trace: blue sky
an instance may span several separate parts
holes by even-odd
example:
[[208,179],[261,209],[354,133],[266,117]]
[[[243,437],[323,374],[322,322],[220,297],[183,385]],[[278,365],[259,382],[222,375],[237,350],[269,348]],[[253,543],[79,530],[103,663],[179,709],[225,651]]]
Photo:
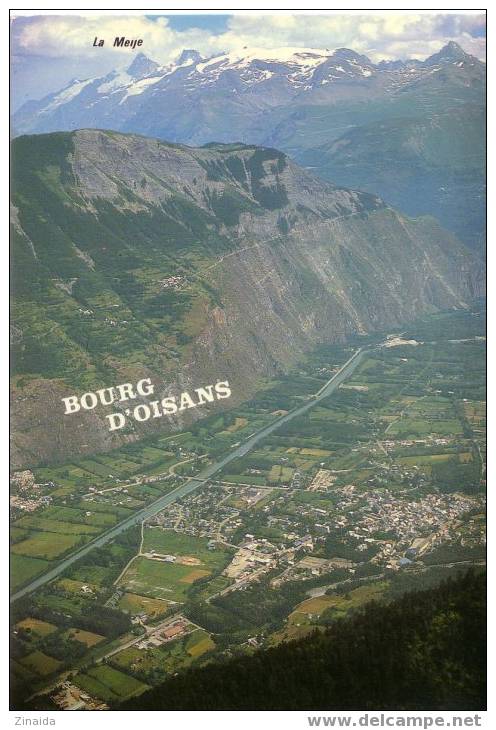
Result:
[[[225,32],[228,26],[229,15],[214,14],[210,15],[170,15],[166,16],[171,27],[180,32],[192,28],[200,28],[209,31],[214,34],[219,34]],[[153,18],[160,16],[147,16]]]
[[[485,16],[480,14],[416,14],[413,10],[411,14],[381,13],[358,15],[341,13],[321,15],[262,14],[236,15],[217,14],[201,15],[63,15],[39,15],[14,17],[11,27],[12,47],[12,76],[14,108],[31,99],[37,99],[61,88],[75,78],[83,79],[103,75],[116,68],[123,68],[130,64],[136,52],[112,48],[112,42],[116,35],[143,39],[142,51],[151,58],[164,64],[173,61],[184,48],[194,48],[207,57],[228,50],[238,50],[246,46],[265,49],[283,47],[328,48],[348,47],[367,55],[373,60],[404,58],[423,58],[437,51],[450,40],[456,40],[467,52],[485,58]],[[105,48],[93,48],[94,36],[105,39]]]

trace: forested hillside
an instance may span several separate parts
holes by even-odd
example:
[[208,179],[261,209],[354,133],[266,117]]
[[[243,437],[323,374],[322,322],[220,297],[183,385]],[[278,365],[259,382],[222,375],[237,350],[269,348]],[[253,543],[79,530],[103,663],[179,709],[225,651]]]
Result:
[[485,575],[470,572],[455,580],[447,581],[434,589],[409,593],[388,605],[372,603],[349,618],[337,621],[325,631],[301,640],[282,644],[272,649],[238,657],[189,671],[124,704],[121,709],[142,710],[452,710],[460,711],[485,709]]

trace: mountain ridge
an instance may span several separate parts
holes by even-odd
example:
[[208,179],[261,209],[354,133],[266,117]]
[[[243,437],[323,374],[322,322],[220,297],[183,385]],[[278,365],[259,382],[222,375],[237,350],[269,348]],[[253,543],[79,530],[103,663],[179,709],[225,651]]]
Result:
[[[450,44],[423,61],[374,62],[350,49],[246,49],[205,58],[192,49],[182,51],[176,62],[162,66],[139,53],[126,70],[115,70],[101,77],[74,81],[40,101],[29,101],[13,115],[13,135],[90,128],[108,129],[197,146],[216,140],[225,143],[236,141],[280,149],[324,179],[341,185],[374,193],[409,216],[432,215],[479,253],[485,249],[485,65],[455,44]],[[440,133],[446,149],[466,147],[463,165],[453,175],[453,169],[426,158],[423,149],[436,147]],[[376,152],[371,165],[362,163],[349,142],[352,134],[358,151],[364,147]],[[386,139],[380,125],[395,126],[392,134]],[[450,121],[459,118],[463,109],[463,127]],[[335,143],[342,149],[336,156],[331,149]],[[342,155],[343,151],[351,151],[351,160]],[[410,155],[403,154],[406,143]]]
[[[14,424],[13,462],[15,466],[71,458],[76,454],[106,450],[149,433],[157,424],[110,435],[102,414],[91,410],[72,419],[61,416],[61,397],[152,376],[160,396],[228,378],[234,393],[229,405],[246,400],[260,385],[261,379],[285,371],[315,345],[391,326],[428,311],[468,306],[483,285],[483,264],[432,219],[410,220],[388,207],[376,196],[340,188],[316,178],[276,150],[244,145],[209,145],[198,149],[109,131],[86,130],[16,138],[13,143],[13,386]],[[183,428],[188,420],[163,418],[161,428]]]
[[[243,82],[248,87],[270,81],[279,64],[280,77],[284,77],[294,92],[304,94],[335,81],[346,81],[346,76],[359,76],[366,77],[383,73],[389,81],[396,76],[407,85],[417,77],[402,79],[405,69],[415,74],[415,70],[430,74],[435,63],[460,63],[481,69],[484,64],[475,57],[466,53],[455,42],[450,42],[437,53],[421,61],[380,62],[375,64],[366,56],[347,48],[339,48],[332,52],[327,49],[283,48],[271,51],[262,49],[220,54],[203,58],[198,51],[192,49],[184,50],[178,57],[177,61],[162,66],[140,52],[124,71],[113,71],[104,76],[72,81],[59,91],[48,95],[38,102],[31,100],[14,114],[14,123],[19,132],[60,131],[53,129],[43,129],[23,118],[24,111],[45,115],[57,106],[71,102],[82,94],[86,86],[91,85],[105,99],[107,90],[112,95],[117,95],[119,107],[131,96],[140,96],[155,89],[146,86],[174,85],[176,75],[182,83],[185,69],[189,69],[188,76],[189,92],[195,84],[204,85],[221,80],[224,74],[236,71]],[[235,83],[234,77],[230,76],[227,83]],[[82,127],[79,119],[75,127]],[[346,68],[336,64],[346,63]]]

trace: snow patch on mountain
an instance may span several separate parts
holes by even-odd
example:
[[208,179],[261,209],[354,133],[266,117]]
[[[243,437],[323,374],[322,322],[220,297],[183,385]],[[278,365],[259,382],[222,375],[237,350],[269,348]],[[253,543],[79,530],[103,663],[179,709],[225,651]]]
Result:
[[21,132],[90,126],[95,126],[114,117],[116,129],[125,128],[129,116],[136,113],[133,97],[143,96],[139,101],[153,109],[155,104],[163,104],[162,97],[169,99],[171,104],[179,104],[187,96],[209,97],[215,90],[241,98],[242,94],[257,92],[258,104],[271,106],[290,103],[301,97],[305,104],[314,92],[326,99],[334,87],[349,90],[341,93],[364,93],[364,86],[395,94],[421,79],[436,75],[447,65],[457,70],[460,75],[467,74],[467,78],[459,82],[466,86],[471,83],[470,73],[480,74],[481,63],[454,44],[448,44],[445,48],[424,61],[383,61],[375,65],[365,56],[345,47],[334,50],[293,47],[267,49],[246,47],[205,58],[197,50],[185,49],[172,64],[160,65],[142,53],[138,53],[126,69],[118,69],[104,76],[83,81],[75,80],[59,92],[49,95],[39,102],[30,102],[15,113],[15,127]]
[[69,85],[55,95],[47,106],[42,109],[39,113],[48,113],[60,106],[67,103],[80,94],[85,87],[93,81],[93,79],[81,80],[76,79],[71,81]]
[[110,79],[98,86],[97,91],[98,94],[105,94],[120,90],[125,87],[135,82],[135,79],[129,75],[127,71],[120,72],[114,72],[110,75]]

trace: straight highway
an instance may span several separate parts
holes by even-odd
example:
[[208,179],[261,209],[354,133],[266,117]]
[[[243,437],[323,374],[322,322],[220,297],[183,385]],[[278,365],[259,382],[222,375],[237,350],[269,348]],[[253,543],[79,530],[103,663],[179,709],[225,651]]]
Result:
[[96,547],[101,547],[116,537],[123,531],[155,515],[169,505],[196,490],[232,461],[247,454],[263,439],[294,418],[305,413],[336,390],[343,381],[351,375],[361,361],[366,350],[360,347],[313,397],[300,406],[296,407],[270,424],[263,427],[252,435],[245,441],[234,448],[224,457],[206,467],[197,475],[138,511],[68,555],[54,567],[31,581],[11,596],[10,601],[13,602],[26,595],[61,575],[69,566],[87,554]]

